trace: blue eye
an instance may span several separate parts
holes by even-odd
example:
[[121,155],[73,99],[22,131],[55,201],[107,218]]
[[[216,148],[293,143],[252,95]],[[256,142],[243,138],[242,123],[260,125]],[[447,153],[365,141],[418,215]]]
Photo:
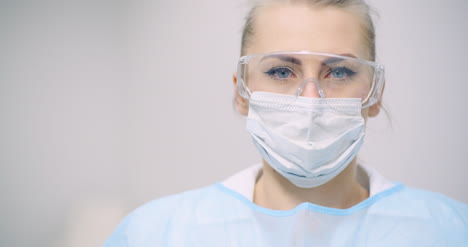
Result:
[[345,78],[354,76],[357,73],[345,67],[335,67],[337,68],[332,68],[329,72],[326,77],[327,78],[331,77],[337,79],[343,79]]
[[275,78],[276,79],[285,79],[289,78],[293,76],[293,74],[289,68],[283,67],[276,67],[278,68],[273,68],[266,72],[264,73]]

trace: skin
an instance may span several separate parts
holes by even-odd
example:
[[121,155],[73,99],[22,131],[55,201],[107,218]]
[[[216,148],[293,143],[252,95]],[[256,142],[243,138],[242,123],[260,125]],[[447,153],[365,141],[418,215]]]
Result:
[[[304,50],[335,54],[348,54],[363,59],[368,59],[369,49],[364,46],[362,26],[360,17],[348,11],[332,7],[318,8],[305,5],[273,5],[260,9],[254,22],[255,35],[246,48],[246,54],[258,54],[283,51],[299,51]],[[273,169],[264,161],[261,175],[256,182],[254,194],[254,203],[263,207],[276,210],[289,210],[304,202],[308,202],[327,207],[344,209],[349,208],[368,198],[369,193],[365,185],[361,185],[357,179],[357,169],[356,160],[353,160],[344,171],[327,183],[318,187],[305,189],[297,187]],[[248,101],[240,96],[237,92],[237,78],[235,73],[233,77],[234,84],[236,109],[243,115],[248,115]],[[379,102],[368,108],[362,110],[362,115],[365,119],[378,115],[381,104],[381,99]],[[303,92],[302,96],[309,97],[320,97],[313,83],[308,83]]]

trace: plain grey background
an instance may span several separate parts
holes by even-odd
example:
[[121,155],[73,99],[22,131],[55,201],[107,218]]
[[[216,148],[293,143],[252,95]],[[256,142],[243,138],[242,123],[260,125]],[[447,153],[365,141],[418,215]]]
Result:
[[[128,211],[154,198],[212,184],[261,160],[244,129],[243,119],[232,108],[232,77],[239,54],[241,25],[246,9],[242,1],[197,0],[159,1],[10,1],[0,0],[0,246],[99,246]],[[368,123],[367,139],[359,157],[362,163],[375,168],[389,178],[412,186],[443,193],[460,201],[468,203],[468,172],[466,159],[468,134],[467,84],[468,31],[468,2],[464,0],[400,0],[384,1],[372,0],[372,4],[381,15],[376,19],[378,61],[386,66],[387,80],[383,102],[390,116],[383,114]]]

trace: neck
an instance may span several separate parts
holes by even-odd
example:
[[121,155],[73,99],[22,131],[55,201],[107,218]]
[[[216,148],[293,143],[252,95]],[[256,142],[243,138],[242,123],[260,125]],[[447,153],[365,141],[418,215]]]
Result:
[[320,186],[313,188],[303,188],[297,187],[263,161],[263,171],[255,186],[254,201],[257,205],[267,208],[277,210],[289,210],[304,202],[308,202],[322,206],[342,209],[349,208],[368,198],[369,192],[357,181],[357,169],[356,162],[354,159],[340,174],[328,182]]

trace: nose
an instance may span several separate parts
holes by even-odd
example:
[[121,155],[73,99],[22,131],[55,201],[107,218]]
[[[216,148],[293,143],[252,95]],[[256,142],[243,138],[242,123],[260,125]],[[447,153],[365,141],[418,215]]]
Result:
[[306,81],[302,91],[301,96],[305,97],[316,98],[320,98],[319,88],[317,88],[317,86],[313,80],[309,80],[307,81]]

